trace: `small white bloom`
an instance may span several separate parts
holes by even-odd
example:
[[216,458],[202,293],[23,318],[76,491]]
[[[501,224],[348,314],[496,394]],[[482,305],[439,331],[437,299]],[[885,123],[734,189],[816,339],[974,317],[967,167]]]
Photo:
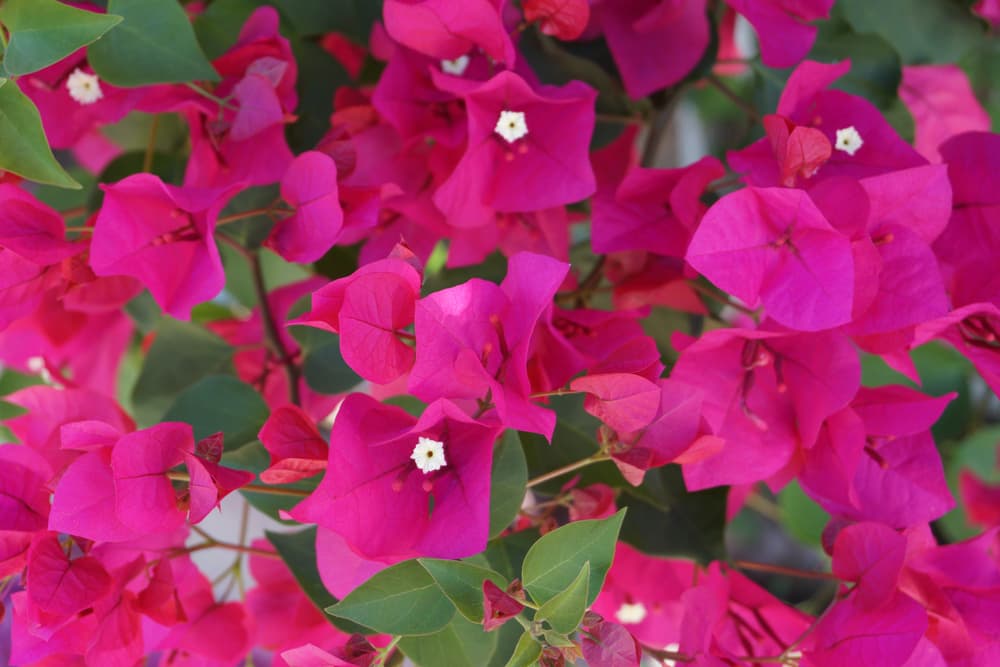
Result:
[[96,75],[87,73],[77,68],[68,76],[66,84],[70,96],[81,105],[89,105],[103,98],[103,92],[100,86],[99,79]]
[[636,624],[640,623],[645,619],[647,612],[646,607],[640,602],[635,603],[623,603],[620,608],[616,611],[615,616],[618,621],[623,624]]
[[442,71],[448,74],[458,76],[463,75],[469,64],[471,58],[467,55],[463,55],[451,60],[441,60],[440,64]]
[[862,147],[864,143],[862,138],[854,126],[850,126],[836,131],[835,149],[848,153],[851,157]]
[[446,466],[447,463],[445,459],[443,442],[420,436],[410,458],[415,462],[418,469],[427,474]]
[[509,143],[513,143],[527,135],[529,131],[527,126],[524,112],[507,110],[503,110],[500,115],[495,128],[496,133]]

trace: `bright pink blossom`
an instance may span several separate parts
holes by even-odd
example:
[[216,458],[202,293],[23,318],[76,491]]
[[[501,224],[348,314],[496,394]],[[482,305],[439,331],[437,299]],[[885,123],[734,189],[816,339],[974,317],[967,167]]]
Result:
[[104,186],[104,202],[95,224],[91,249],[91,264],[96,274],[101,276],[130,275],[142,281],[165,311],[181,319],[188,319],[192,308],[197,304],[215,297],[224,285],[225,279],[217,247],[213,237],[216,218],[233,191],[174,187],[163,183],[158,177],[148,174],[136,174],[109,186]]
[[769,67],[784,68],[796,65],[810,50],[816,37],[817,27],[809,23],[828,17],[835,0],[726,0],[727,4],[746,18],[753,26],[758,36],[762,61]]
[[268,245],[289,262],[309,263],[317,260],[329,250],[337,240],[343,219],[343,215],[338,198],[337,171],[334,161],[323,153],[309,151],[297,157],[292,163],[282,179],[281,192],[283,199],[296,210],[290,217],[278,221],[270,235]]
[[274,410],[261,429],[258,438],[270,454],[270,467],[261,473],[261,480],[269,484],[293,482],[316,474],[325,469],[328,456],[328,447],[312,420],[302,409],[292,405],[287,405]]
[[900,97],[915,119],[915,149],[932,162],[941,162],[938,146],[951,137],[969,131],[990,131],[990,117],[976,98],[966,75],[957,65],[908,65],[903,68],[903,78],[899,91]]
[[471,0],[457,4],[444,0],[386,0],[384,7],[384,18],[386,30],[394,40],[414,50],[439,59],[452,60],[469,53],[473,47],[480,47],[495,60],[512,67],[516,58],[515,50],[495,4],[487,0]]

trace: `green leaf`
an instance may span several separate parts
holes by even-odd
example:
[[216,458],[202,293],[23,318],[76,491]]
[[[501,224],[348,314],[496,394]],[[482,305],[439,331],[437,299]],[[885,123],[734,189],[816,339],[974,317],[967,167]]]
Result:
[[442,629],[455,617],[456,609],[431,576],[416,560],[409,560],[397,564],[376,574],[338,603],[325,610],[332,615],[352,621],[378,632],[395,635],[429,635]]
[[203,378],[230,370],[233,350],[225,341],[197,325],[164,317],[157,328],[154,341],[147,355],[132,395],[136,418],[140,424],[147,425],[156,423],[175,401],[177,395]]
[[4,54],[3,66],[6,73],[14,76],[26,74],[40,70],[66,57],[82,47],[95,41],[121,21],[123,17],[82,10],[51,0],[7,0],[0,9],[0,20],[10,33],[8,45]]
[[821,547],[822,532],[830,517],[821,507],[805,494],[798,483],[794,480],[783,489],[778,497],[778,504],[781,509],[782,524],[789,534],[805,544],[815,547]]
[[876,3],[869,0],[840,0],[836,6],[858,33],[873,32],[884,38],[901,56],[904,64],[931,63],[952,63],[958,60],[972,47],[983,40],[986,33],[984,24],[977,20],[963,3],[952,0],[880,0]]
[[193,26],[198,41],[209,58],[214,59],[220,56],[236,42],[242,27],[253,11],[264,4],[263,0],[214,0],[195,18]]
[[[964,470],[971,472],[981,479],[990,484],[1000,483],[1000,469],[996,467],[997,455],[997,444],[1000,440],[1000,426],[991,426],[982,429],[962,441],[945,460],[946,476],[954,497],[959,498],[958,483],[960,472]],[[940,527],[951,541],[961,541],[972,537],[982,532],[980,528],[969,523],[963,502],[959,503],[956,507],[935,523],[935,527]]]
[[526,459],[517,432],[508,429],[498,443],[494,453],[491,477],[490,522],[490,538],[496,537],[506,529],[516,517],[524,499],[528,474]]
[[419,562],[436,582],[442,591],[452,602],[461,614],[474,623],[481,623],[483,619],[483,600],[482,583],[488,579],[503,589],[508,584],[501,575],[489,569],[462,562],[449,560],[421,558]]
[[[291,148],[297,152],[313,149],[323,136],[329,129],[329,121],[333,108],[333,98],[338,87],[352,83],[350,77],[342,65],[314,40],[292,40],[293,51],[299,70],[297,90],[299,97],[299,104],[296,110],[297,121],[289,127],[287,134]],[[331,5],[336,3],[329,0],[321,0],[324,4]]]
[[539,536],[537,530],[524,530],[499,538],[495,538],[488,543],[486,550],[482,553],[467,559],[466,562],[483,565],[501,574],[509,581],[520,577],[523,562],[531,546],[538,540]]
[[897,91],[902,78],[902,64],[896,50],[882,37],[876,34],[859,34],[845,21],[821,21],[817,38],[808,58],[822,62],[831,62],[851,58],[851,70],[834,83],[833,87],[864,97],[883,109],[890,107],[898,98]]
[[304,377],[309,387],[318,393],[333,394],[342,393],[351,389],[361,382],[361,379],[344,361],[340,351],[339,337],[334,336],[334,341],[311,350],[307,351],[303,364]]
[[480,625],[467,620],[460,615],[456,615],[449,624],[439,631],[430,635],[404,637],[398,644],[399,649],[419,667],[480,667],[488,663],[496,648],[498,637],[497,633],[484,633]]
[[621,531],[621,539],[646,552],[664,555],[691,557],[705,563],[725,556],[724,537],[727,489],[722,487],[693,492],[687,492],[680,467],[674,464],[647,471],[643,485],[637,488],[628,487],[619,499],[619,506],[627,507],[629,511]]
[[270,413],[269,408],[257,391],[247,384],[232,376],[214,375],[202,379],[178,395],[176,400],[163,417],[163,421],[181,421],[191,424],[194,428],[195,437],[200,439],[217,432],[224,432],[225,449],[235,449],[254,440]]
[[289,21],[297,33],[303,36],[317,35],[332,32],[344,33],[360,44],[366,44],[373,25],[382,15],[382,0],[274,0],[276,4]]
[[536,664],[542,652],[542,647],[530,632],[525,631],[518,641],[513,653],[504,667],[531,667]]
[[546,620],[552,629],[558,633],[567,635],[576,630],[586,610],[589,592],[590,562],[585,562],[578,575],[568,587],[558,593],[542,605],[535,614],[535,620]]
[[[285,533],[265,531],[266,538],[271,542],[299,585],[310,600],[321,611],[338,601],[332,596],[322,584],[316,561],[316,552],[315,548],[317,528],[313,526],[300,531]],[[363,633],[367,628],[342,620],[327,617],[330,622],[345,632],[354,633]]]
[[28,410],[18,405],[5,401],[0,400],[0,421],[5,421],[27,413]]
[[577,521],[563,526],[541,537],[527,553],[522,568],[522,583],[535,601],[543,605],[569,586],[577,576],[584,563],[589,561],[590,567],[587,605],[591,604],[601,589],[604,579],[613,559],[617,538],[626,510],[621,510],[607,519]]
[[88,49],[88,60],[99,76],[115,86],[134,87],[158,83],[182,83],[201,80],[218,81],[218,75],[202,51],[186,13],[176,0],[109,0],[108,13],[120,15],[124,20]]
[[36,182],[74,189],[81,188],[80,184],[70,176],[56,160],[48,144],[37,108],[21,91],[17,85],[5,78],[0,78],[0,168]]

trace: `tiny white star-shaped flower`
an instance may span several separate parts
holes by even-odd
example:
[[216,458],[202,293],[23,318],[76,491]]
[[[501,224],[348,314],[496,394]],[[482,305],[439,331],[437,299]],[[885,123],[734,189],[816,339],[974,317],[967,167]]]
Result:
[[864,142],[861,136],[853,125],[845,128],[837,130],[836,134],[835,149],[848,153],[851,157],[863,146]]
[[471,58],[467,55],[463,55],[451,60],[441,60],[440,64],[442,71],[448,74],[458,76],[463,75],[469,64]]
[[623,603],[615,613],[616,619],[622,624],[637,624],[642,622],[647,615],[646,607],[640,602],[635,603]]
[[444,443],[433,439],[421,436],[418,441],[411,455],[411,458],[419,469],[425,474],[438,470],[446,466],[447,464],[444,453]]
[[100,86],[99,78],[95,75],[84,72],[80,68],[76,68],[69,76],[66,82],[66,86],[71,97],[76,101],[82,105],[87,105],[92,104],[103,98],[103,92]]
[[503,110],[500,115],[495,127],[495,132],[509,143],[513,143],[527,135],[529,132],[524,112],[507,110]]

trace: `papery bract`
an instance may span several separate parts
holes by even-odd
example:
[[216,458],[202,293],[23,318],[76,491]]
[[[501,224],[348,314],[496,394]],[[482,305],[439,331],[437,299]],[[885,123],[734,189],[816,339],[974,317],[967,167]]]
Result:
[[915,118],[915,149],[932,162],[941,162],[938,146],[951,137],[969,131],[989,131],[991,125],[989,116],[975,97],[967,76],[957,65],[908,65],[903,68],[903,78],[899,91],[900,97]]
[[311,476],[325,469],[328,456],[328,447],[312,420],[302,409],[290,404],[273,411],[257,436],[270,455],[270,466],[260,474],[262,481],[269,484],[294,482]]
[[282,198],[296,210],[291,217],[280,220],[274,227],[268,241],[269,246],[290,262],[309,263],[317,260],[324,255],[337,240],[343,219],[343,215],[338,198],[336,165],[332,159],[322,153],[310,151],[297,157],[283,177],[281,185]]

